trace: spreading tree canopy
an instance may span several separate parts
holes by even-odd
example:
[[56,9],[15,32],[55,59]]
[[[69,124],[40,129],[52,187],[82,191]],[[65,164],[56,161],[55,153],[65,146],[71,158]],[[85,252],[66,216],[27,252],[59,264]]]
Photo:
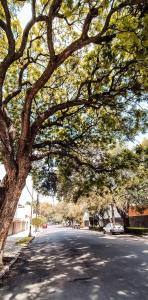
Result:
[[[10,223],[13,218],[17,204],[27,176],[31,169],[32,162],[49,156],[62,158],[66,156],[73,157],[74,153],[72,153],[83,138],[88,143],[91,135],[94,140],[104,142],[125,135],[129,137],[134,135],[144,123],[145,113],[139,104],[145,100],[146,74],[145,66],[146,50],[146,6],[139,0],[120,1],[116,0],[109,1],[71,0],[32,0],[28,1],[0,0],[0,26],[1,30],[0,55],[0,144],[1,158],[5,166],[6,174],[1,184],[0,211],[0,232],[1,250],[4,245]],[[25,3],[30,3],[31,18],[23,29],[18,14]]]

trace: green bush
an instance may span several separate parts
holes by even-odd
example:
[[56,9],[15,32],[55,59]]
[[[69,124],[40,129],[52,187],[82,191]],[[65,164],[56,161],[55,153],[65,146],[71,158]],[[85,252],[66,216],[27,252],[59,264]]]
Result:
[[47,219],[44,217],[36,217],[38,218],[33,218],[32,221],[32,225],[38,227],[42,226],[43,224],[47,223]]
[[148,228],[140,227],[127,227],[127,231],[128,233],[141,235],[147,233],[148,233]]
[[98,231],[103,231],[103,227],[91,226],[89,226],[89,230]]

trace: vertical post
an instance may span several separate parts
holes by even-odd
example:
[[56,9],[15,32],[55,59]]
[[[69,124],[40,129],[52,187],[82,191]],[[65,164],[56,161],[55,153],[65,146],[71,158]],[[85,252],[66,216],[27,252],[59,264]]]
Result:
[[[36,207],[36,218],[38,218],[39,214],[39,193],[37,193]],[[38,230],[38,226],[36,224],[35,228],[35,232],[39,231]]]
[[94,226],[94,213],[93,215],[93,228]]
[[36,207],[36,219],[39,215],[39,193],[37,193]]
[[114,226],[115,224],[115,220],[114,207],[114,203],[111,203],[111,207],[112,217],[112,222]]
[[108,218],[109,222],[112,223],[112,219],[110,213],[110,206],[109,206],[106,211]]
[[[52,199],[53,206],[55,203],[55,194],[53,194]],[[63,197],[62,196],[62,198],[63,198]]]
[[30,221],[29,233],[28,236],[31,237],[32,235],[32,221],[33,207],[33,187],[32,185],[32,189],[31,200],[31,208]]

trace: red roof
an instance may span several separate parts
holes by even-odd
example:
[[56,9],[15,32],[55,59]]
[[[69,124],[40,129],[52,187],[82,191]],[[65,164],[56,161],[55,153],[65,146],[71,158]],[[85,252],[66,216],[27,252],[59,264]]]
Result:
[[130,208],[129,211],[129,217],[138,216],[148,216],[148,209],[146,209],[141,212],[137,211],[136,208]]

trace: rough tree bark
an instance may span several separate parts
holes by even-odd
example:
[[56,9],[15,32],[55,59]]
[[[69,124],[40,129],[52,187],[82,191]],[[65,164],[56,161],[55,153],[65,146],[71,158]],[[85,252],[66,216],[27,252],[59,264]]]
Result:
[[117,210],[123,221],[123,224],[125,232],[127,231],[127,227],[131,226],[130,225],[128,212],[129,206],[126,211],[121,209],[120,208],[116,206]]
[[0,222],[0,265],[4,264],[3,263],[3,253],[6,240],[8,234],[9,228],[13,220],[18,202],[22,192],[23,187],[24,189],[26,179],[29,171],[30,169],[30,162],[26,159],[22,158],[20,171],[16,172],[16,168],[15,170],[11,170],[11,176],[9,172],[9,177],[7,177],[7,181],[6,179],[3,186],[1,189],[1,196],[0,217],[1,215]]
[[106,211],[108,218],[109,222],[112,223],[112,219],[109,212],[109,207]]
[[112,221],[113,225],[115,225],[115,218],[114,207],[114,203],[111,203],[111,207]]

